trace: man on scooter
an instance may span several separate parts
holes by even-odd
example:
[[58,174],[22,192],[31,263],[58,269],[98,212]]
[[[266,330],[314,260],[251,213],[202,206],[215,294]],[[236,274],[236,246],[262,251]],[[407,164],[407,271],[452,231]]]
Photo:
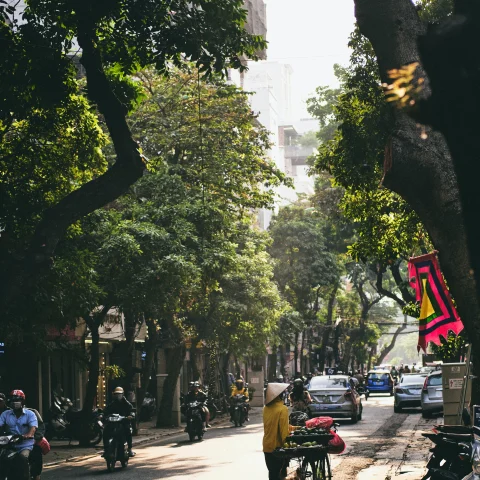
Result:
[[195,382],[190,382],[189,387],[189,391],[185,398],[185,405],[192,402],[196,401],[202,403],[202,420],[204,429],[212,427],[209,423],[210,417],[210,413],[206,405],[207,396],[200,387],[200,383],[197,381]]
[[[133,406],[124,396],[124,389],[121,387],[117,387],[113,392],[113,401],[104,409],[104,416],[107,417],[113,414],[117,414],[126,417],[129,421],[124,423],[125,435],[128,447],[129,458],[135,456],[135,452],[132,451],[132,432],[130,422],[134,417]],[[104,445],[105,449],[108,440],[104,434]]]
[[25,393],[21,390],[13,390],[10,394],[10,404],[11,410],[5,410],[0,416],[0,430],[3,430],[12,435],[21,435],[25,439],[14,447],[19,452],[18,459],[19,463],[17,472],[19,478],[28,478],[30,469],[28,459],[35,443],[34,436],[38,423],[36,415],[31,411],[25,408]]
[[[249,421],[249,413],[250,409],[249,400],[249,396],[248,387],[244,386],[244,382],[242,378],[238,378],[235,383],[236,384],[232,387],[230,399],[233,399],[237,395],[246,395],[247,414],[246,421]],[[232,402],[231,405],[230,411],[231,417],[231,421],[233,421],[234,404]]]

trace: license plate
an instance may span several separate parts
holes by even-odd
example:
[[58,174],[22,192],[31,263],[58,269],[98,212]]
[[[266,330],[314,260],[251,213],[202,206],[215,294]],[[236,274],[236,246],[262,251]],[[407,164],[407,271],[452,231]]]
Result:
[[416,395],[416,394],[420,394],[421,390],[419,389],[414,389],[409,391],[411,392],[409,393]]
[[376,380],[375,385],[383,385],[383,382],[379,381],[377,381]]

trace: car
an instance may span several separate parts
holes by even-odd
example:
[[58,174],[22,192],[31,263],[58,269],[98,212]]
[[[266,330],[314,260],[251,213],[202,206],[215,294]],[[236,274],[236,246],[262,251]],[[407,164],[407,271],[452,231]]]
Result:
[[350,418],[353,424],[362,419],[363,408],[360,396],[356,390],[351,385],[349,376],[345,375],[325,375],[321,376],[313,377],[308,388],[313,403],[308,406],[309,414],[311,417],[327,415],[336,418]]
[[394,381],[389,370],[370,370],[367,375],[366,385],[369,391],[369,395],[376,393],[388,393],[393,396]]
[[432,366],[423,366],[419,368],[419,373],[423,374],[427,374],[431,373],[437,369],[436,367]]
[[425,379],[428,374],[403,374],[394,388],[394,413],[400,413],[404,407],[421,407],[421,394]]
[[425,418],[429,418],[434,414],[443,412],[443,398],[442,375],[441,371],[437,370],[427,375],[424,382],[421,397],[421,402],[422,416]]

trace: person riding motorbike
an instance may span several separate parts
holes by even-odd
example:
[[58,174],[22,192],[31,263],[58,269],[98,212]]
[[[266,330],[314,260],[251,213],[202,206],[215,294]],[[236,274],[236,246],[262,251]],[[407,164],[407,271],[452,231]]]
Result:
[[290,395],[290,404],[292,407],[292,411],[297,412],[301,412],[308,413],[308,405],[312,403],[312,399],[308,391],[304,387],[304,385],[301,379],[295,379],[293,383],[293,389]]
[[23,390],[14,390],[10,393],[9,400],[11,409],[4,410],[0,417],[0,429],[11,435],[19,435],[23,436],[23,441],[15,445],[15,448],[19,454],[18,457],[19,464],[17,472],[18,477],[23,478],[28,478],[30,470],[29,463],[29,458],[35,443],[34,436],[38,426],[38,421],[34,412],[24,407],[26,398]]
[[[250,409],[249,400],[249,395],[248,388],[244,384],[243,378],[238,378],[235,383],[234,387],[232,388],[231,395],[231,400],[237,395],[246,395],[246,402],[247,410],[246,421],[249,421],[249,413]],[[230,411],[231,416],[230,421],[234,422],[233,421],[234,405],[232,401]]]
[[365,379],[363,375],[362,374],[360,369],[357,369],[357,370],[354,376],[358,381],[359,385],[362,386],[364,385]]
[[201,389],[200,384],[197,380],[196,382],[189,382],[189,391],[185,397],[185,405],[196,401],[202,404],[202,421],[204,429],[212,427],[209,423],[210,417],[210,413],[206,405],[207,396],[205,392]]
[[[133,413],[134,408],[130,402],[125,397],[123,387],[116,387],[113,392],[113,401],[105,408],[104,413],[105,418],[111,415],[116,414],[126,417],[129,421],[124,423],[124,432],[128,447],[128,453],[129,457],[133,457],[137,454],[132,449],[132,432],[130,423],[134,416]],[[108,441],[105,434],[106,430],[105,429],[103,439],[104,447],[105,449]]]

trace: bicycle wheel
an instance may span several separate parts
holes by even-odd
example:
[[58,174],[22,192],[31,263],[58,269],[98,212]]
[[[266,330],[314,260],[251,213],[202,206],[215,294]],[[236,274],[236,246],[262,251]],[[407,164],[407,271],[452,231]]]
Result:
[[314,469],[312,472],[311,463],[306,459],[304,459],[301,464],[300,467],[297,471],[299,479],[304,480],[315,480],[317,477],[316,478]]
[[328,455],[325,455],[325,457],[321,459],[318,463],[316,470],[316,474],[315,478],[318,480],[331,480],[332,478],[331,468],[330,464],[329,457]]

